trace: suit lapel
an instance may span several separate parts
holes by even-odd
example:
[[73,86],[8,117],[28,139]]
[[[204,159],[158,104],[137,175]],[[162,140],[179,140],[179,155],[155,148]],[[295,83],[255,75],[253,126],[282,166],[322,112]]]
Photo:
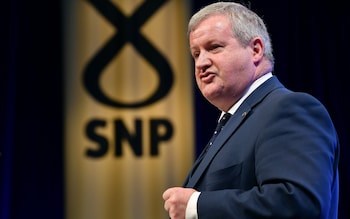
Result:
[[243,104],[247,107],[240,108],[242,112],[237,111],[228,121],[224,128],[217,137],[213,144],[201,160],[196,161],[195,166],[198,161],[199,163],[197,168],[195,171],[192,176],[193,177],[189,176],[188,181],[186,187],[194,187],[194,186],[209,164],[219,150],[224,144],[228,139],[230,135],[232,135],[239,126],[243,121],[248,114],[250,110],[250,108],[245,104]]
[[236,130],[249,116],[253,107],[263,100],[265,96],[273,90],[279,87],[283,87],[283,85],[278,81],[276,77],[272,77],[260,86],[243,102],[234,115],[232,115],[222,131],[217,137],[215,141],[211,147],[202,159],[195,162],[194,166],[198,166],[192,176],[189,175],[186,180],[184,186],[193,188],[196,184],[212,160],[224,144],[228,139]]

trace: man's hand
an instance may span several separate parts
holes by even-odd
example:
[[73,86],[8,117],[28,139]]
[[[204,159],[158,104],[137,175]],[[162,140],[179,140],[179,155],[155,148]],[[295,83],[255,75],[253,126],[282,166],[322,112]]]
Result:
[[197,190],[195,190],[191,188],[173,187],[166,190],[163,194],[164,204],[164,208],[168,213],[171,219],[185,219],[186,210],[187,204],[191,196]]

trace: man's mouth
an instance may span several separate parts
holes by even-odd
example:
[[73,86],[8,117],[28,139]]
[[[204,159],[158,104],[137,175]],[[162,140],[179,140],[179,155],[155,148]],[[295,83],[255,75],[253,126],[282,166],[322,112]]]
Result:
[[203,72],[200,76],[201,81],[205,82],[203,83],[208,83],[213,82],[211,81],[215,78],[215,74],[214,73],[206,72],[204,74]]

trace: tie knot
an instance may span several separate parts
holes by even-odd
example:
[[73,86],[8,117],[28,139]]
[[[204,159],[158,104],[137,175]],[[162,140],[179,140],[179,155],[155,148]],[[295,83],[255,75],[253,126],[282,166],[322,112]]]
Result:
[[216,130],[216,134],[221,131],[221,130],[226,123],[229,119],[231,115],[230,113],[225,113],[222,117],[217,125]]
[[219,122],[221,125],[222,126],[224,126],[229,119],[231,115],[230,113],[225,113],[222,117]]

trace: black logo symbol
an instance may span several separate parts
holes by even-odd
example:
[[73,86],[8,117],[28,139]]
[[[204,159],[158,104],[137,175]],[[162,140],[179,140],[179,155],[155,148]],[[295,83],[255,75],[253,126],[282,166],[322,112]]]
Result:
[[[87,65],[83,75],[83,82],[86,89],[95,99],[104,104],[115,107],[128,108],[136,108],[145,106],[153,103],[164,97],[170,90],[173,83],[173,73],[169,64],[159,51],[157,51],[147,39],[145,39],[139,31],[140,28],[154,12],[162,6],[167,0],[150,0],[146,1],[129,17],[124,16],[122,12],[112,3],[106,0],[88,0],[108,21],[118,28],[118,32],[114,35],[90,61]],[[122,48],[129,41],[136,49],[156,70],[159,76],[159,83],[155,92],[149,97],[142,101],[129,103],[125,103],[111,99],[104,94],[99,84],[99,78],[103,70],[112,59]]]

